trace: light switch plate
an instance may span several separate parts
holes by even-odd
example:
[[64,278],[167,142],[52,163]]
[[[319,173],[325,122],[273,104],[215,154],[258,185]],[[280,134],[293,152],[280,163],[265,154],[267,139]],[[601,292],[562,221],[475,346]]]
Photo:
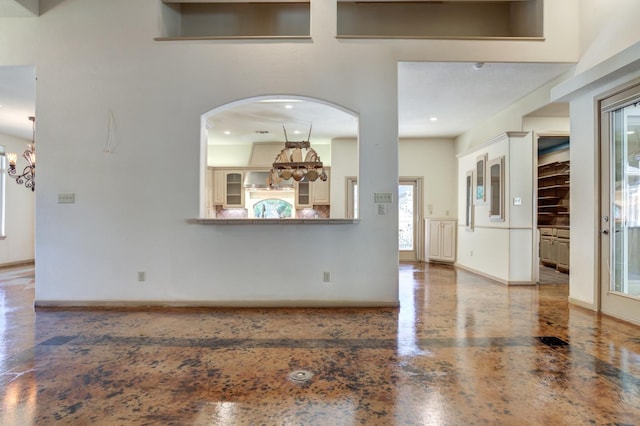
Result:
[[374,193],[374,202],[378,204],[390,204],[393,202],[392,199],[392,193]]
[[519,197],[514,197],[513,202],[513,203],[515,206],[519,206],[522,205],[522,199]]
[[58,196],[58,203],[62,204],[65,203],[75,203],[75,193],[59,193]]

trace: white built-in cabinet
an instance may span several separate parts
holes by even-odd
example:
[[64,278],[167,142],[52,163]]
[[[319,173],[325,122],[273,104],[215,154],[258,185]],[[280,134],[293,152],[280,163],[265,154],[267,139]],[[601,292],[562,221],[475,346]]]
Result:
[[453,219],[425,219],[425,226],[426,233],[425,240],[425,257],[427,261],[442,262],[455,262],[456,250],[456,233],[457,221]]

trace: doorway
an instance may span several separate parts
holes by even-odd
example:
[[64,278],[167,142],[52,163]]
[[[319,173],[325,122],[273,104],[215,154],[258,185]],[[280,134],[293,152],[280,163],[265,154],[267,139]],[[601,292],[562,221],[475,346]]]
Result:
[[422,228],[422,178],[402,177],[399,179],[398,192],[398,203],[399,259],[402,261],[417,261],[421,259],[422,254],[421,252],[423,235]]
[[539,134],[537,138],[536,196],[538,256],[537,257],[536,280],[537,284],[569,284],[570,258],[569,254],[570,246],[570,138],[568,134]]
[[601,187],[600,232],[601,267],[600,288],[600,310],[604,313],[640,324],[640,86],[636,86],[601,101],[601,131],[600,164]]

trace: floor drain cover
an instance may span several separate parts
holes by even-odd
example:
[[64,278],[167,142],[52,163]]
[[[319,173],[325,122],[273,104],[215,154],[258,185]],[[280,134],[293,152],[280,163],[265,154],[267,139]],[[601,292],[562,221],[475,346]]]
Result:
[[306,382],[310,380],[313,376],[313,373],[309,371],[303,370],[297,370],[290,373],[289,372],[289,377],[292,381],[300,383]]

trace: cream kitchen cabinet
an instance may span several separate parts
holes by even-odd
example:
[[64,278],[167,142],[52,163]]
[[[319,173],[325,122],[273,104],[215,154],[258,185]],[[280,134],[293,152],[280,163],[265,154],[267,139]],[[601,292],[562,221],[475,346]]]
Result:
[[325,171],[328,177],[326,181],[323,181],[319,178],[311,184],[311,189],[312,205],[330,205],[330,171],[325,168]]
[[221,205],[225,208],[240,208],[244,207],[243,171],[239,170],[212,169],[213,188],[211,200],[211,205]]
[[295,182],[295,209],[311,208],[313,205],[312,193],[313,191],[313,186],[309,181],[302,182]]
[[447,262],[451,263],[455,262],[456,250],[456,220],[450,219],[426,219],[425,224],[426,235],[425,238],[425,257],[427,261],[442,262]]
[[212,196],[211,205],[224,205],[224,189],[225,185],[224,176],[224,170],[209,169],[212,177]]

